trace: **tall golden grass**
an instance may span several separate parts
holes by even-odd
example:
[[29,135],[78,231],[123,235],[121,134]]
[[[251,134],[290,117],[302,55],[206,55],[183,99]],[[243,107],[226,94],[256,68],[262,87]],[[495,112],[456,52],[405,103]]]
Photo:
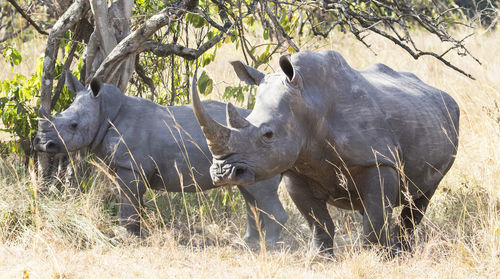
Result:
[[[477,34],[468,41],[471,52],[483,62],[481,66],[470,59],[456,56],[451,58],[454,63],[476,77],[475,82],[455,72],[433,58],[424,58],[416,61],[390,42],[374,36],[369,38],[374,53],[349,36],[335,33],[329,41],[315,40],[301,43],[303,49],[334,49],[340,52],[354,68],[362,69],[376,62],[381,62],[397,70],[413,72],[424,81],[451,94],[461,106],[460,143],[456,162],[439,187],[417,232],[415,254],[390,260],[384,259],[375,251],[358,249],[359,214],[330,208],[337,228],[336,243],[336,257],[332,259],[324,258],[311,249],[309,229],[284,190],[280,189],[280,197],[290,215],[283,238],[283,247],[270,251],[263,249],[257,252],[240,245],[245,223],[242,201],[237,199],[233,209],[214,204],[221,201],[213,201],[211,206],[190,207],[181,202],[182,195],[150,192],[146,204],[148,213],[144,221],[148,224],[149,232],[146,238],[123,237],[115,218],[109,213],[116,191],[114,183],[107,178],[106,171],[95,171],[82,183],[89,186],[84,193],[75,196],[69,191],[48,193],[36,191],[40,186],[32,170],[22,168],[15,157],[0,158],[0,278],[89,278],[176,278],[180,277],[239,278],[500,278],[500,55],[500,33]],[[214,98],[220,98],[227,84],[234,85],[238,83],[227,62],[240,57],[232,47],[226,47],[206,69],[216,81]],[[437,50],[444,48],[435,38],[418,32],[415,39],[422,48]],[[39,40],[27,44],[26,49],[36,49],[32,56],[37,56],[44,50]],[[25,63],[14,71],[29,71],[31,60],[25,58]],[[210,199],[209,194],[192,194],[190,200]],[[276,68],[277,59],[273,59],[268,68]]]

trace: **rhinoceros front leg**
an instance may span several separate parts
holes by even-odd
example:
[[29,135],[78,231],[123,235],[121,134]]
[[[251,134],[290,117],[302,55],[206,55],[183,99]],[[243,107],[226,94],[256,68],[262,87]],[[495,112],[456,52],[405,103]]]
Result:
[[125,227],[127,231],[136,235],[140,235],[140,213],[142,202],[142,197],[146,190],[145,185],[140,175],[131,170],[121,168],[117,170],[117,178],[120,188],[120,197],[119,220],[121,226]]
[[399,181],[397,171],[390,167],[372,167],[362,172],[356,179],[356,184],[360,193],[364,208],[363,221],[363,232],[365,237],[365,241],[370,244],[379,244],[384,246],[391,247],[391,242],[389,229],[392,212],[393,207],[397,205],[399,194]]
[[247,231],[245,237],[245,241],[258,240],[260,239],[260,234],[255,219],[256,212],[258,217],[261,222],[261,229],[265,228],[265,239],[267,245],[274,245],[278,242],[283,226],[287,220],[288,216],[281,203],[278,196],[278,189],[281,178],[280,176],[276,176],[269,180],[259,182],[253,185],[241,187],[243,186],[238,186],[245,199],[247,207],[247,217],[248,222]]
[[311,190],[311,183],[315,183],[296,173],[288,171],[283,174],[283,178],[287,189],[296,206],[307,221],[313,233],[313,240],[316,247],[321,251],[329,254],[333,254],[333,240],[335,229],[332,219],[327,209],[327,202],[314,196]]

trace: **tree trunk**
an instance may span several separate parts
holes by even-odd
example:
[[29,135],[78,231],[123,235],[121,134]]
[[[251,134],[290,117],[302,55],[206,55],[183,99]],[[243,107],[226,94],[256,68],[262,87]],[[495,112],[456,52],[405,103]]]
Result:
[[[48,37],[43,63],[41,89],[40,106],[50,112],[52,108],[51,104],[55,66],[60,42],[66,32],[84,17],[90,7],[88,1],[84,0],[76,0],[57,21],[52,28]],[[40,152],[38,155],[38,164],[39,174],[41,175],[42,181],[51,176],[51,159],[49,154]]]
[[[110,54],[120,41],[130,34],[130,19],[132,14],[133,0],[114,1],[108,8],[107,2],[99,0],[91,0],[92,11],[94,15],[95,24],[95,28],[87,47],[86,76],[85,84],[88,85],[105,58]],[[135,61],[135,57],[128,57],[123,63],[114,69],[113,74],[105,76],[102,81],[116,85],[123,93],[134,70]]]

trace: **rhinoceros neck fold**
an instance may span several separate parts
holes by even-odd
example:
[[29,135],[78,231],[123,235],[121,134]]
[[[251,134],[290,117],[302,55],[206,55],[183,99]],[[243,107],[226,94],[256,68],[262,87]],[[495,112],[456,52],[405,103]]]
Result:
[[110,93],[106,93],[101,96],[100,109],[100,115],[99,120],[101,124],[95,136],[90,145],[92,149],[89,149],[93,152],[97,149],[103,140],[112,124],[118,118],[119,114],[122,104],[123,99],[126,95]]
[[99,129],[91,143],[91,149],[89,150],[93,151],[97,149],[103,140],[111,125],[117,117],[117,115],[116,115],[112,118],[105,116],[101,118],[101,125]]

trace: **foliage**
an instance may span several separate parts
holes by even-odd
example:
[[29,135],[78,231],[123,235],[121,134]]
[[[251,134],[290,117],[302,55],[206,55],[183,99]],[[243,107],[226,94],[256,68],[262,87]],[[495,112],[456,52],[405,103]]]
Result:
[[10,47],[8,47],[4,49],[3,54],[4,59],[13,67],[20,64],[22,61],[22,57],[18,50],[14,48]]
[[[166,28],[159,29],[150,39],[161,46],[165,45],[196,49],[212,41],[217,42],[190,59],[185,59],[181,51],[172,51],[162,56],[147,48],[139,52],[136,72],[129,87],[128,93],[148,98],[160,104],[172,105],[189,103],[190,76],[197,72],[198,67],[204,67],[215,61],[220,47],[224,44],[231,44],[242,53],[246,63],[256,68],[266,65],[273,54],[294,52],[300,49],[294,44],[294,38],[307,39],[315,36],[326,37],[334,30],[349,32],[369,47],[365,40],[369,32],[378,34],[401,46],[415,58],[425,55],[431,55],[458,71],[465,72],[451,64],[445,57],[449,50],[455,50],[464,55],[471,55],[464,46],[461,39],[456,39],[448,34],[446,29],[463,23],[462,13],[457,9],[454,0],[443,0],[432,2],[425,0],[405,0],[394,2],[361,0],[353,1],[337,1],[307,2],[291,0],[287,1],[261,1],[241,0],[229,2],[214,0],[198,0],[195,8],[169,24]],[[175,1],[141,1],[134,1],[132,29],[140,27],[145,21],[168,7],[175,9],[179,3]],[[436,35],[444,42],[451,42],[451,47],[440,54],[420,50],[411,37],[411,33],[414,28],[423,28]],[[224,100],[234,99],[242,106],[246,96],[248,109],[253,106],[254,92],[250,86],[227,87],[224,91]],[[9,47],[2,53],[13,67],[21,61],[21,54],[13,48]],[[59,47],[65,53],[69,53],[71,43],[79,34],[66,31],[64,39]],[[480,10],[494,10],[497,1],[480,1],[475,7]],[[61,101],[55,110],[62,110],[71,98],[67,92],[63,92]],[[18,136],[26,137],[28,133],[24,124],[17,123],[15,130]],[[211,92],[210,88],[215,82],[206,74],[199,79],[208,85],[206,95]],[[29,13],[40,10],[39,4],[33,3],[25,7]],[[260,43],[250,42],[250,36],[259,37]],[[77,54],[83,55],[85,51],[80,44]],[[55,77],[58,77],[61,65],[58,61]],[[469,4],[461,0],[457,2],[470,9]],[[49,17],[56,14],[47,6]],[[16,107],[29,110],[25,104]],[[80,58],[77,73],[82,68]],[[7,10],[10,6],[3,4],[3,9]],[[37,93],[35,88],[30,95]],[[7,13],[7,17],[13,14]]]
[[255,104],[255,95],[253,94],[245,94],[246,92],[250,92],[251,86],[249,85],[241,85],[237,86],[228,86],[226,87],[223,95],[223,99],[225,100],[229,100],[233,98],[239,103],[242,104],[244,103],[245,95],[249,96],[248,97],[247,108],[252,109],[254,109],[253,108]]
[[208,75],[205,71],[203,71],[199,78],[197,83],[198,89],[202,94],[207,95],[211,93],[213,89],[213,81]]
[[[9,133],[16,139],[23,141],[31,141],[37,130],[37,122],[39,102],[39,91],[42,78],[43,57],[40,57],[33,73],[28,77],[21,74],[15,74],[13,78],[9,80],[2,80],[0,90],[0,109],[2,112],[1,119],[5,127],[1,130]],[[4,49],[3,56],[6,61],[12,66],[12,71],[22,61],[22,57],[19,51],[11,46]],[[64,88],[56,105],[53,110],[60,111],[64,110],[72,101],[75,96],[65,88]],[[22,154],[28,154],[30,150],[23,150],[18,141],[11,141],[8,145],[11,152]],[[59,61],[56,65],[56,76],[62,75],[63,63]],[[79,71],[76,71],[77,76]]]
[[[213,62],[217,56],[217,50],[224,44],[232,44],[236,50],[240,50],[246,63],[256,68],[266,65],[274,53],[292,53],[300,50],[295,44],[295,38],[308,40],[314,36],[327,37],[334,30],[351,33],[369,48],[366,38],[370,33],[375,33],[392,41],[404,49],[416,59],[430,55],[459,72],[473,78],[470,74],[450,62],[447,57],[453,49],[461,55],[472,56],[463,43],[464,38],[455,38],[446,30],[466,24],[462,11],[458,9],[453,0],[443,0],[431,2],[424,0],[407,0],[395,2],[361,0],[353,1],[325,1],[321,2],[285,1],[256,1],[242,0],[230,2],[201,0],[194,11],[188,13],[181,19],[169,25],[168,30],[159,30],[152,40],[162,46],[197,49],[213,40],[219,41],[196,58],[181,59],[185,53],[181,50],[168,52],[169,59],[154,51],[146,50],[140,55],[140,64],[150,72],[155,86],[167,89],[166,96],[156,99],[169,100],[170,105],[189,102],[189,77],[196,73],[198,67],[203,67]],[[415,43],[411,34],[417,28],[422,28],[437,36],[447,47],[441,54],[424,50]],[[252,101],[255,97],[250,86],[227,87],[224,92],[224,100],[235,100],[241,105],[252,108]],[[165,7],[153,1],[152,3],[136,2],[136,14],[144,13],[151,15]],[[259,43],[251,42],[250,37],[259,37]],[[168,72],[167,76],[168,80],[162,79],[164,70]],[[138,88],[144,92],[147,88],[139,84]],[[245,95],[248,102],[244,105]],[[218,34],[223,36],[217,40]],[[197,60],[194,64],[191,59]]]
[[[15,74],[11,80],[5,80],[1,81],[0,102],[0,108],[2,112],[1,118],[4,126],[2,130],[8,132],[15,137],[19,139],[30,139],[32,134],[36,133],[37,125],[35,118],[37,115],[36,108],[37,97],[41,79],[41,69],[42,63],[39,61],[36,72],[29,77],[19,74]],[[10,47],[5,49],[4,54],[4,58],[13,66],[18,65],[22,58],[18,51]],[[11,146],[12,152],[27,152],[19,148],[18,144],[12,141]]]
[[[218,49],[225,44],[231,44],[238,50],[242,52],[247,63],[256,68],[267,64],[274,53],[295,52],[292,47],[284,47],[282,38],[271,25],[269,17],[264,12],[265,23],[259,18],[259,14],[255,12],[255,2],[240,1],[233,3],[227,3],[203,0],[199,1],[196,11],[187,14],[182,18],[170,24],[167,29],[158,30],[151,40],[162,45],[185,47],[199,47],[213,40],[218,40],[212,47],[202,52],[198,58],[183,59],[182,54],[172,53],[167,55],[146,51],[142,52],[139,57],[139,64],[144,70],[140,72],[152,73],[145,77],[138,72],[134,78],[129,92],[135,92],[139,96],[149,98],[159,103],[172,105],[185,103],[189,102],[189,97],[190,76],[197,72],[198,67],[204,67],[216,60]],[[135,22],[136,26],[142,24],[146,16],[160,11],[164,6],[153,2],[136,2],[135,13],[141,20]],[[293,33],[299,24],[299,17],[289,13],[281,13],[278,19],[285,32]],[[238,96],[230,95],[233,91],[229,90],[225,92],[225,99],[236,99],[242,105],[243,99],[241,94],[250,95],[250,87],[244,85],[238,92]],[[258,32],[262,32],[263,43],[255,44],[248,40],[248,34],[254,34]],[[234,23],[227,28],[229,19],[234,19]],[[158,88],[162,89],[164,96],[157,93]],[[226,25],[219,25],[218,18]],[[200,81],[204,80],[210,76],[203,76]],[[209,82],[213,84],[211,77]],[[274,7],[273,3],[269,4]],[[148,86],[144,86],[147,82]]]

